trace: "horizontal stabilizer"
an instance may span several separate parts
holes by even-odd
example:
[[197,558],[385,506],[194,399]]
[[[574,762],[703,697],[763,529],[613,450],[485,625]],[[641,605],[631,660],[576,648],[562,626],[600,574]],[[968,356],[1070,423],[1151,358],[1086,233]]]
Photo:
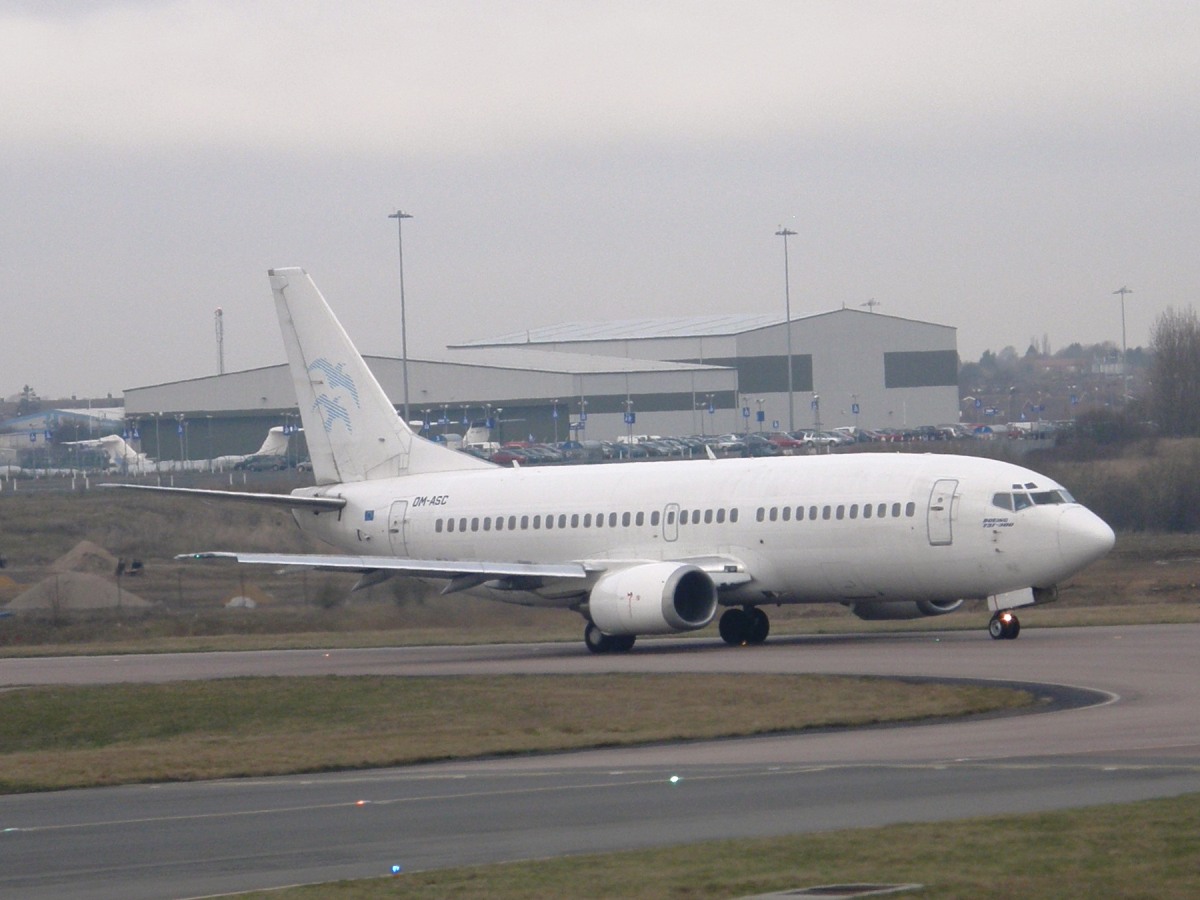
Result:
[[97,487],[146,491],[226,501],[235,501],[255,503],[296,509],[323,510],[339,510],[347,504],[343,498],[217,490],[114,483],[103,483]]

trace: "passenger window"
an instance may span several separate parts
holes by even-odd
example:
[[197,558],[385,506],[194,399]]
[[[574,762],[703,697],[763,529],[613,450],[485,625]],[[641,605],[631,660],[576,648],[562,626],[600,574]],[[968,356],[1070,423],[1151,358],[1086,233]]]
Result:
[[818,508],[815,506],[810,506],[808,512],[808,518],[811,520],[816,520],[818,516]]
[[791,520],[791,506],[782,508],[782,520],[786,522]]
[[909,501],[905,508],[905,513],[906,517],[912,517],[915,515],[915,511],[916,507],[915,502]]
[[795,511],[795,517],[796,521],[801,521],[804,517],[804,506],[798,506]]
[[609,514],[609,522],[608,520],[609,527],[616,527],[617,523],[617,515],[614,511]]
[[435,523],[435,532],[440,534],[443,530],[443,520],[439,518]]
[[508,522],[508,530],[516,530],[517,523],[517,519],[515,515],[509,517]]
[[459,521],[459,531],[464,533],[467,529],[467,519],[463,516]]
[[650,524],[653,526],[658,526],[660,522],[660,512],[656,510],[651,512]]
[[891,513],[892,517],[899,517],[901,513],[901,504],[897,503],[892,503]]
[[579,514],[572,514],[570,522],[572,528],[579,528]]
[[631,513],[627,511],[622,514],[622,527],[628,527],[631,523]]
[[849,511],[849,515],[851,519],[856,519],[858,516],[858,508],[859,508],[857,504],[851,504]]
[[887,511],[887,503],[879,503],[876,512],[877,518],[882,518],[886,517]]
[[674,510],[669,510],[666,515],[666,525],[674,525],[676,515]]
[[636,512],[635,522],[636,526],[640,527],[644,525],[645,519],[645,515],[643,511]]
[[540,530],[541,526],[541,516],[536,514],[533,518],[533,529]]
[[601,513],[596,514],[595,526],[599,528],[604,527],[605,521],[605,514]]
[[711,524],[713,520],[713,509],[706,509],[704,515],[704,520],[705,524]]
[[589,513],[584,515],[583,526],[586,528],[591,527],[592,521],[592,515]]
[[823,520],[829,520],[831,517],[832,508],[827,505],[822,508],[822,516]]
[[554,515],[547,515],[545,518],[545,529],[554,529]]
[[1011,511],[1013,508],[1012,495],[1008,493],[996,493],[992,499],[993,504],[998,507]]
[[729,519],[731,523],[736,523],[738,520],[738,508],[734,508],[730,510]]
[[491,530],[491,524],[492,520],[490,516],[483,518],[483,530],[486,532]]
[[478,517],[473,517],[471,521],[471,530],[476,533],[479,529],[480,522]]
[[756,512],[756,521],[761,522],[765,521],[765,508],[759,507]]
[[560,514],[558,518],[558,528],[562,529],[566,527],[567,520],[567,516],[564,514]]
[[845,510],[845,505],[838,505],[836,511],[836,516],[837,520],[841,520],[844,518]]
[[778,509],[775,507],[771,507],[769,511],[768,517],[771,522],[777,521],[778,515]]
[[872,508],[871,504],[863,504],[863,518],[868,519],[872,517]]
[[529,516],[524,514],[521,518],[521,529],[526,531],[529,527]]
[[447,532],[454,532],[455,528],[454,527],[455,523],[452,518],[447,520]]
[[724,523],[726,516],[726,512],[724,508],[719,508],[716,512],[716,522],[719,524]]

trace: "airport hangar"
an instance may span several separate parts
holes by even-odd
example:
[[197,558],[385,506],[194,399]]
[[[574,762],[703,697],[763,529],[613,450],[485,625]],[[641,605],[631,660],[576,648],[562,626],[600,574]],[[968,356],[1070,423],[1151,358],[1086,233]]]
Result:
[[[430,424],[424,434],[464,433],[464,421],[494,420],[493,441],[613,439],[630,434],[681,435],[788,429],[788,330],[783,316],[742,314],[548,326],[451,346],[441,360],[408,359],[410,417]],[[869,429],[950,423],[959,421],[956,328],[845,308],[791,320],[793,421],[796,429],[856,426]],[[256,450],[270,426],[299,424],[288,366],[280,365],[130,389],[125,392],[125,413],[139,431],[143,451],[156,458],[202,458]],[[398,410],[404,405],[403,362],[397,357],[366,356],[369,365]]]

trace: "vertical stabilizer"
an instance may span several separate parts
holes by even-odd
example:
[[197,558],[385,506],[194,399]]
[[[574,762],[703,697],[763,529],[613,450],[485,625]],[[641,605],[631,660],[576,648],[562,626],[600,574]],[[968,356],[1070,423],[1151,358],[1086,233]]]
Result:
[[422,439],[405,424],[304,269],[298,268],[271,269],[269,274],[316,482],[320,484],[372,480],[415,473],[491,467],[491,464]]

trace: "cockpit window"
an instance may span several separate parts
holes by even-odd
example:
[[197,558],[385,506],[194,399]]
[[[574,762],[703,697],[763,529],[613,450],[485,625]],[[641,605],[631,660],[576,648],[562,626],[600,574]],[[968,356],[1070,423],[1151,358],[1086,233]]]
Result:
[[1064,489],[1057,489],[1048,491],[1034,492],[1031,496],[1034,503],[1038,505],[1061,504],[1074,502],[1070,494]]
[[992,501],[993,505],[1008,510],[1018,511],[1036,505],[1056,505],[1076,502],[1069,492],[1061,488],[1027,493],[1023,490],[1010,493],[1000,492],[993,495]]

